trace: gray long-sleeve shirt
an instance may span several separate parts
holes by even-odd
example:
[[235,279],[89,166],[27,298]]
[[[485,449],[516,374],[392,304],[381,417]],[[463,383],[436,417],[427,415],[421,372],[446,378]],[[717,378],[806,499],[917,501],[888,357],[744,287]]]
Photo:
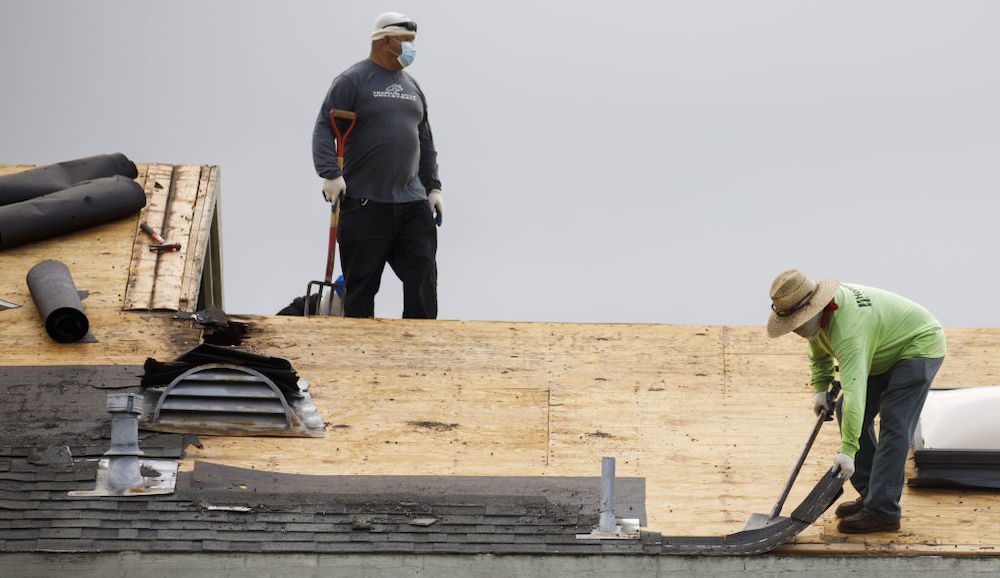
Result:
[[[426,199],[427,190],[441,188],[432,133],[429,125],[425,97],[414,79],[404,71],[388,71],[369,59],[352,66],[335,78],[325,98],[314,127],[312,144],[315,169],[320,177],[330,179],[343,175],[347,184],[347,196],[354,198],[367,198],[377,202],[400,203]],[[356,124],[344,142],[345,166],[343,172],[337,167],[335,136],[330,126],[329,113],[334,109],[353,111],[357,116]],[[342,134],[347,127],[347,121],[337,121]]]

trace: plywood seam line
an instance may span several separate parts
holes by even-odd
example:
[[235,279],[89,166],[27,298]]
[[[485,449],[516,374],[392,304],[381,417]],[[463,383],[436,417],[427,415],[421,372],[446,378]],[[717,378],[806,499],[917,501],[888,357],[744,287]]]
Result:
[[728,326],[723,326],[721,330],[721,346],[722,354],[723,376],[723,396],[728,395],[728,388],[730,377],[728,362],[728,346],[730,339],[730,332]]
[[551,393],[552,387],[550,383],[546,390],[547,394],[546,415],[546,442],[545,465],[549,467],[552,448],[551,447],[551,411],[552,407],[551,400]]

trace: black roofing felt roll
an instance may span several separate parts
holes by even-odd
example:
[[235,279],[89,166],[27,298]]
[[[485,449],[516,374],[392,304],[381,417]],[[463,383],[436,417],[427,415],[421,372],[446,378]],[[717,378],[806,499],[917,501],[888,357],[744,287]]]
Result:
[[82,183],[74,187],[22,202],[0,207],[0,250],[76,231],[123,218],[137,213],[146,203],[146,196],[140,185],[130,178],[123,176],[115,176]]
[[46,260],[35,265],[27,274],[27,282],[31,296],[44,322],[47,333],[56,341],[64,343],[76,342],[86,336],[89,329],[89,321],[83,310],[81,299],[66,265],[61,262],[53,260]]
[[118,175],[134,179],[138,174],[136,165],[121,153],[114,153],[67,161],[33,169],[10,175],[0,176],[0,206],[27,200],[72,187],[85,181]]

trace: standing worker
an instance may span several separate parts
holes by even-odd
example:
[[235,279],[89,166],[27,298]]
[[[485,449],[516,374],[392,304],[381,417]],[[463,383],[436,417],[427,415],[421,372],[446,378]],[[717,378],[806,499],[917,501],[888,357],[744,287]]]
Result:
[[[816,413],[828,408],[826,392],[834,377],[834,360],[838,361],[843,392],[841,411],[841,446],[834,462],[843,480],[849,478],[860,496],[857,500],[840,504],[836,510],[839,531],[847,533],[862,533],[899,530],[901,513],[899,504],[904,480],[904,469],[914,430],[929,389],[946,353],[945,337],[940,323],[927,309],[909,300],[884,290],[829,279],[816,283],[801,271],[793,269],[778,275],[771,285],[772,310],[767,327],[769,337],[777,337],[792,331],[809,340],[811,383],[815,393],[812,405]],[[876,439],[873,421],[877,414],[881,416],[879,434]]]
[[[323,180],[322,191],[327,202],[342,201],[338,238],[345,283],[344,315],[348,317],[374,317],[374,300],[386,262],[403,283],[404,301],[403,318],[437,318],[437,230],[443,218],[443,204],[435,151],[424,94],[414,79],[403,69],[414,62],[417,24],[403,13],[389,12],[379,15],[372,32],[370,57],[350,67],[334,79],[315,122],[312,147],[315,170]],[[334,133],[329,123],[333,109],[356,113],[356,125],[343,144],[345,163],[343,171],[338,168]]]

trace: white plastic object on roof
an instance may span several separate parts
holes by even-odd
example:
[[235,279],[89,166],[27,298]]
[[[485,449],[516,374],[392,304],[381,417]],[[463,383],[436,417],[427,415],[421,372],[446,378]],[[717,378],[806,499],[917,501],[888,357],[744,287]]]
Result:
[[916,449],[939,449],[1000,450],[1000,421],[997,417],[1000,413],[1000,386],[981,387],[947,390],[930,390],[917,425],[913,444]]

